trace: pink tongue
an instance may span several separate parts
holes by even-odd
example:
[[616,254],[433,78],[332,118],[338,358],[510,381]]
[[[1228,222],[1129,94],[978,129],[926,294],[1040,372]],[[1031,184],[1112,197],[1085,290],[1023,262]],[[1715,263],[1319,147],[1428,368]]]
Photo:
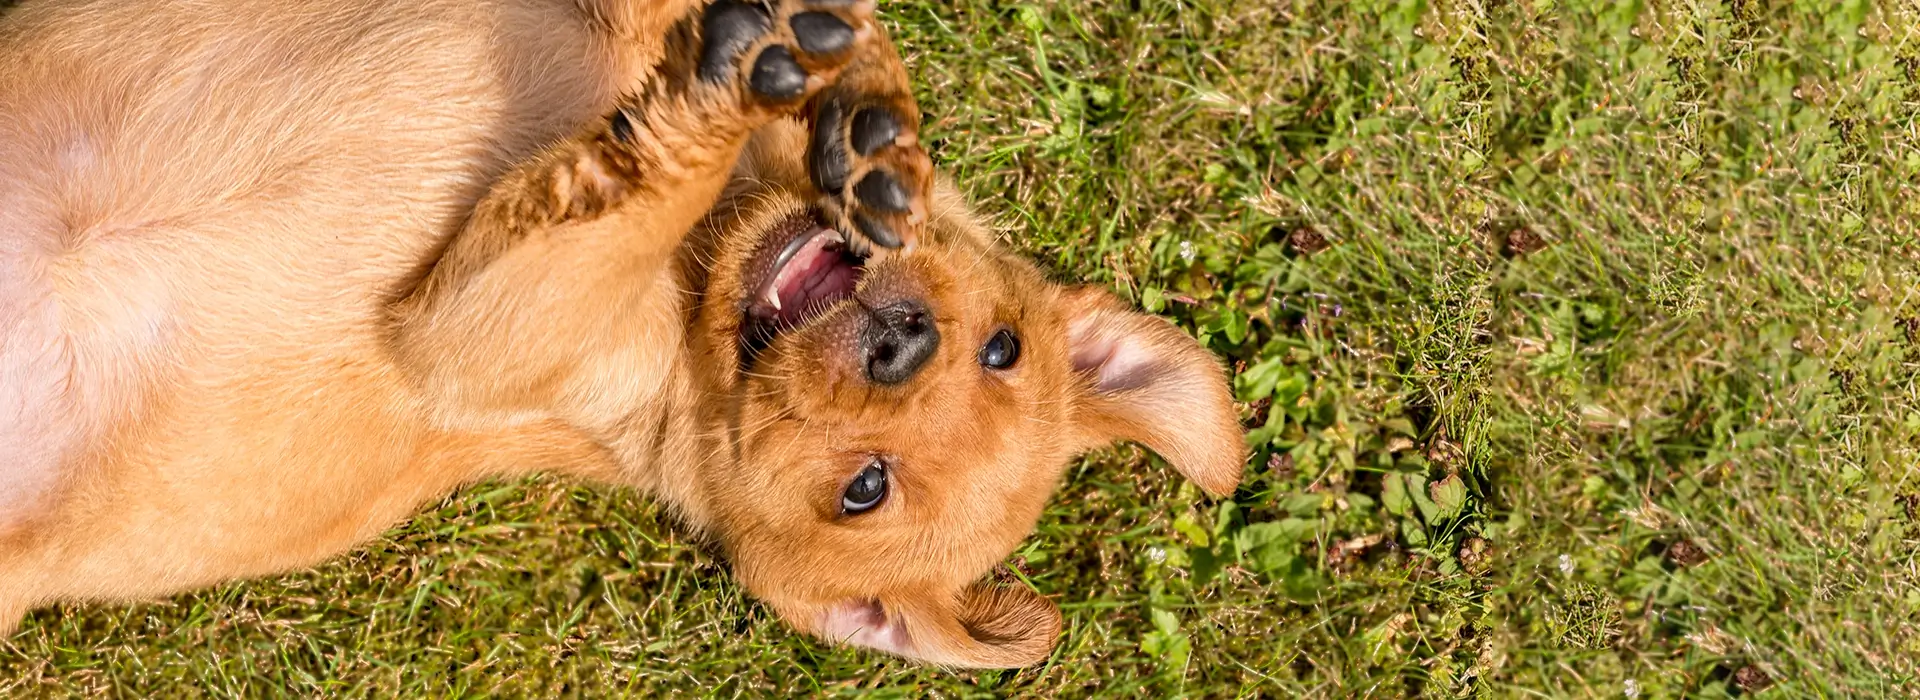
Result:
[[784,320],[796,319],[802,314],[813,295],[809,293],[809,288],[817,285],[816,280],[828,269],[839,264],[837,247],[841,242],[835,234],[823,230],[812,235],[811,239],[781,269],[772,285],[773,291],[780,297],[781,305],[777,315]]

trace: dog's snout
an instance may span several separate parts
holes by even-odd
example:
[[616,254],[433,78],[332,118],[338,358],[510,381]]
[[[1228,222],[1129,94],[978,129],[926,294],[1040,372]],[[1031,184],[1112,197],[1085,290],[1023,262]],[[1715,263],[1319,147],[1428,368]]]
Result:
[[897,385],[910,379],[933,355],[939,343],[939,335],[933,315],[924,304],[909,298],[870,310],[866,327],[862,335],[862,350],[867,378],[881,385]]

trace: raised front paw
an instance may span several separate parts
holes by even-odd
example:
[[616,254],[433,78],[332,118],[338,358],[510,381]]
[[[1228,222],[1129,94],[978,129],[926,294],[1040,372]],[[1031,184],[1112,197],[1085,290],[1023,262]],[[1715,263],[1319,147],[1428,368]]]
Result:
[[910,92],[905,73],[892,49],[882,38],[869,47],[818,100],[812,115],[812,132],[807,159],[809,177],[822,195],[821,207],[845,230],[857,230],[875,245],[894,249],[913,244],[927,219],[933,166],[918,137],[921,116]]
[[[933,164],[919,142],[920,113],[899,55],[875,21],[872,0],[718,0],[680,24],[671,39],[658,95],[689,94],[697,112],[682,127],[709,136],[753,129],[782,116],[802,113],[813,131],[807,154],[807,172],[819,194],[818,207],[840,230],[859,233],[858,241],[886,248],[911,247],[928,218]],[[654,122],[669,121],[639,105],[633,111]]]
[[766,2],[719,0],[708,6],[699,17],[700,37],[696,70],[698,82],[737,95],[748,112],[763,118],[789,114],[835,80],[874,35],[871,1],[823,0],[773,0]]

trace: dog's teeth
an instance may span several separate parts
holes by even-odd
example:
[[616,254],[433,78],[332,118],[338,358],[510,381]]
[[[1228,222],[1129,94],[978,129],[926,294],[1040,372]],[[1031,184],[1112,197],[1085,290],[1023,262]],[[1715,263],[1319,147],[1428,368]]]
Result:
[[773,308],[777,312],[782,310],[782,304],[778,290],[776,285],[775,287],[769,288],[766,294],[766,300]]

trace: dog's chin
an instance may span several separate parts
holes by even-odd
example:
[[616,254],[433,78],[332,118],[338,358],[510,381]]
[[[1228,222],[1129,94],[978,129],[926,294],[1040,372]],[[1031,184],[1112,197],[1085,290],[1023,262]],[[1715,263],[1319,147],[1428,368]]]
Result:
[[743,370],[751,369],[759,354],[783,334],[805,326],[852,298],[866,269],[867,256],[856,252],[859,242],[827,225],[813,212],[803,212],[784,219],[766,233],[756,253],[747,260],[741,278],[743,282],[739,331],[740,363]]

